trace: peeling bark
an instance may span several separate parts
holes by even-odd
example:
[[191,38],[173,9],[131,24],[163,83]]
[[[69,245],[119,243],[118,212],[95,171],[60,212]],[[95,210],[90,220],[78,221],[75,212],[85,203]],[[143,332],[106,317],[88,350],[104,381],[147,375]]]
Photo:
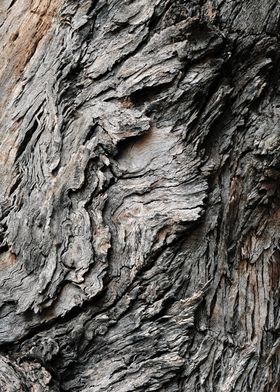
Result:
[[1,47],[0,74],[0,154],[1,176],[0,199],[0,391],[103,391],[278,392],[280,388],[280,325],[279,302],[280,265],[280,203],[279,199],[280,167],[279,24],[280,6],[277,0],[224,1],[142,0],[135,1],[3,0],[0,6],[0,37]]

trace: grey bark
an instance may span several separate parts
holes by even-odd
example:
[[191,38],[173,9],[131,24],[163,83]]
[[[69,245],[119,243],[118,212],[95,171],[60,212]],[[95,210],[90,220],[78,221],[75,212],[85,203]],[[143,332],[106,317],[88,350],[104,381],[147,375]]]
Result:
[[0,391],[104,391],[280,392],[280,322],[279,307],[280,251],[279,245],[280,215],[279,189],[280,173],[279,24],[280,6],[277,0],[189,0],[89,0],[3,0],[0,6],[0,36],[1,48],[0,71],[0,212]]

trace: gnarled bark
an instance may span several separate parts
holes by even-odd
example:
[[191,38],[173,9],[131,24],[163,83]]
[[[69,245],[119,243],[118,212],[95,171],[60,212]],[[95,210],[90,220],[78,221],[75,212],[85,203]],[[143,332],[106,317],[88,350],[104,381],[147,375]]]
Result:
[[0,32],[2,57],[0,61],[0,146],[1,168],[0,205],[1,209],[0,256],[0,389],[4,391],[118,391],[277,392],[280,388],[280,326],[279,303],[280,259],[279,235],[280,221],[279,187],[280,173],[279,22],[280,6],[277,0],[224,1],[134,0],[84,0],[5,0],[0,7]]

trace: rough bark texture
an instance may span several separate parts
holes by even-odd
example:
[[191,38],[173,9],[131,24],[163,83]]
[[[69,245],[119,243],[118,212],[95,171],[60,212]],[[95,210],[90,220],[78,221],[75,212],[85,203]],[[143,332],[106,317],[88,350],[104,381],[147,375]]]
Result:
[[192,0],[188,1],[170,0],[2,0],[0,7],[0,120],[1,202],[0,263],[0,391],[106,391],[280,392],[280,329],[279,298],[280,268],[280,167],[279,24],[280,6],[278,0]]

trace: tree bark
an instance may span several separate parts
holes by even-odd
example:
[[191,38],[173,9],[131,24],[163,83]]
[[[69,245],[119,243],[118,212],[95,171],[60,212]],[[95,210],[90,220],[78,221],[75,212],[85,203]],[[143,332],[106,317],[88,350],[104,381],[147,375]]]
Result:
[[1,163],[0,212],[0,391],[104,391],[280,392],[280,315],[279,310],[280,256],[279,238],[280,228],[280,158],[279,33],[280,5],[277,0],[180,0],[2,0],[0,7],[0,157]]

